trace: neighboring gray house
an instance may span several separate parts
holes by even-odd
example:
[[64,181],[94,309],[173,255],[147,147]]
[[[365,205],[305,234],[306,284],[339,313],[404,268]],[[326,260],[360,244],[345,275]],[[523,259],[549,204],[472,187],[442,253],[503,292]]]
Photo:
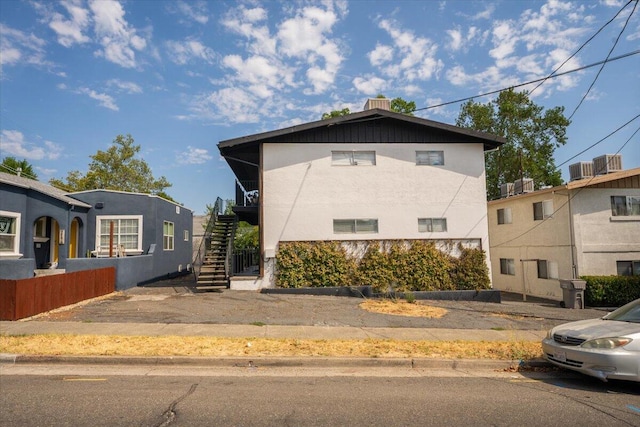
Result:
[[35,275],[76,271],[115,266],[117,271],[117,289],[123,289],[147,282],[185,273],[191,270],[193,212],[175,203],[153,195],[104,190],[95,190],[72,193],[67,193],[41,182],[0,172],[0,279],[18,279],[31,277]]

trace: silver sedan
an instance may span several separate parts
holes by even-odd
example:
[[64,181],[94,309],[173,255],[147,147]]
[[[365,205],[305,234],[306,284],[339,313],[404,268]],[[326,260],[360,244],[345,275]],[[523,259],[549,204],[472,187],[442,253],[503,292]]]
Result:
[[640,381],[640,298],[600,318],[567,323],[552,328],[542,342],[542,347],[545,359],[558,366],[580,372],[603,380],[616,379],[635,381]]

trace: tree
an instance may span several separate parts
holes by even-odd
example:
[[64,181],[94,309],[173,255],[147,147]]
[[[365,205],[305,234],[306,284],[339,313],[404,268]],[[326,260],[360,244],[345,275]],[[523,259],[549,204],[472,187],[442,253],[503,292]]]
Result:
[[414,101],[409,102],[399,97],[392,99],[391,102],[391,110],[395,112],[413,116],[413,113],[416,109],[416,105]]
[[350,114],[350,112],[349,108],[345,108],[341,110],[334,110],[328,113],[323,113],[322,118],[322,120],[325,120],[337,117],[345,116]]
[[163,175],[158,179],[154,178],[150,168],[143,159],[136,158],[136,154],[141,150],[140,145],[134,145],[134,139],[130,136],[118,135],[114,140],[112,146],[106,151],[99,150],[96,154],[90,156],[92,160],[87,173],[83,174],[78,170],[69,172],[65,182],[55,178],[48,181],[51,185],[62,188],[68,191],[78,191],[98,189],[114,190],[158,195],[172,200],[163,190],[171,185]]
[[27,178],[37,180],[37,175],[34,170],[31,164],[29,164],[24,158],[22,161],[18,161],[15,157],[5,157],[0,165],[0,171],[3,172],[15,175],[18,175]]
[[527,91],[517,92],[511,89],[501,92],[497,98],[485,104],[469,101],[462,106],[456,125],[462,127],[490,133],[503,137],[508,141],[496,151],[486,154],[486,163],[487,196],[489,200],[500,198],[500,184],[513,182],[521,178],[532,178],[536,189],[546,185],[556,186],[562,184],[561,172],[556,168],[553,156],[555,148],[565,144],[567,139],[566,130],[570,122],[564,115],[564,106],[545,110],[530,100]]

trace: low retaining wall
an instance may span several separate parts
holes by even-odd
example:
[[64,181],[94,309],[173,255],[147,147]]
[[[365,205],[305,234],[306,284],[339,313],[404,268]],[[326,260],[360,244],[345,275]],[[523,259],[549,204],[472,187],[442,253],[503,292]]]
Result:
[[[320,295],[331,296],[342,296],[368,298],[375,297],[385,297],[406,298],[404,293],[387,294],[373,293],[371,286],[356,286],[354,287],[318,287],[296,288],[264,288],[260,290],[261,293],[274,294]],[[420,291],[412,292],[413,296],[418,300],[444,300],[467,301],[473,301],[501,303],[501,294],[499,290],[461,290],[459,291]]]
[[0,320],[17,320],[92,298],[111,293],[115,291],[116,273],[114,266],[100,269],[89,270],[17,280],[0,279]]

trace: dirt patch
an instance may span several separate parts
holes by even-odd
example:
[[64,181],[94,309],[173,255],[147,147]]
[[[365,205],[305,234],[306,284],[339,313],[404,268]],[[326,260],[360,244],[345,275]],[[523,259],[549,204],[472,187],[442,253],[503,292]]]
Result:
[[404,300],[397,300],[383,299],[379,300],[369,299],[361,303],[360,307],[365,310],[371,312],[394,315],[401,316],[434,318],[440,318],[447,314],[447,310],[443,308],[429,306],[419,302],[410,303]]
[[540,342],[523,341],[481,342],[453,341],[413,341],[382,339],[344,340],[282,339],[198,337],[167,336],[155,337],[46,334],[42,335],[10,336],[0,336],[0,353],[43,355],[106,356],[189,356],[212,357],[266,356],[277,357],[293,356],[302,357],[352,357],[429,358],[515,360],[527,360],[542,357]]

